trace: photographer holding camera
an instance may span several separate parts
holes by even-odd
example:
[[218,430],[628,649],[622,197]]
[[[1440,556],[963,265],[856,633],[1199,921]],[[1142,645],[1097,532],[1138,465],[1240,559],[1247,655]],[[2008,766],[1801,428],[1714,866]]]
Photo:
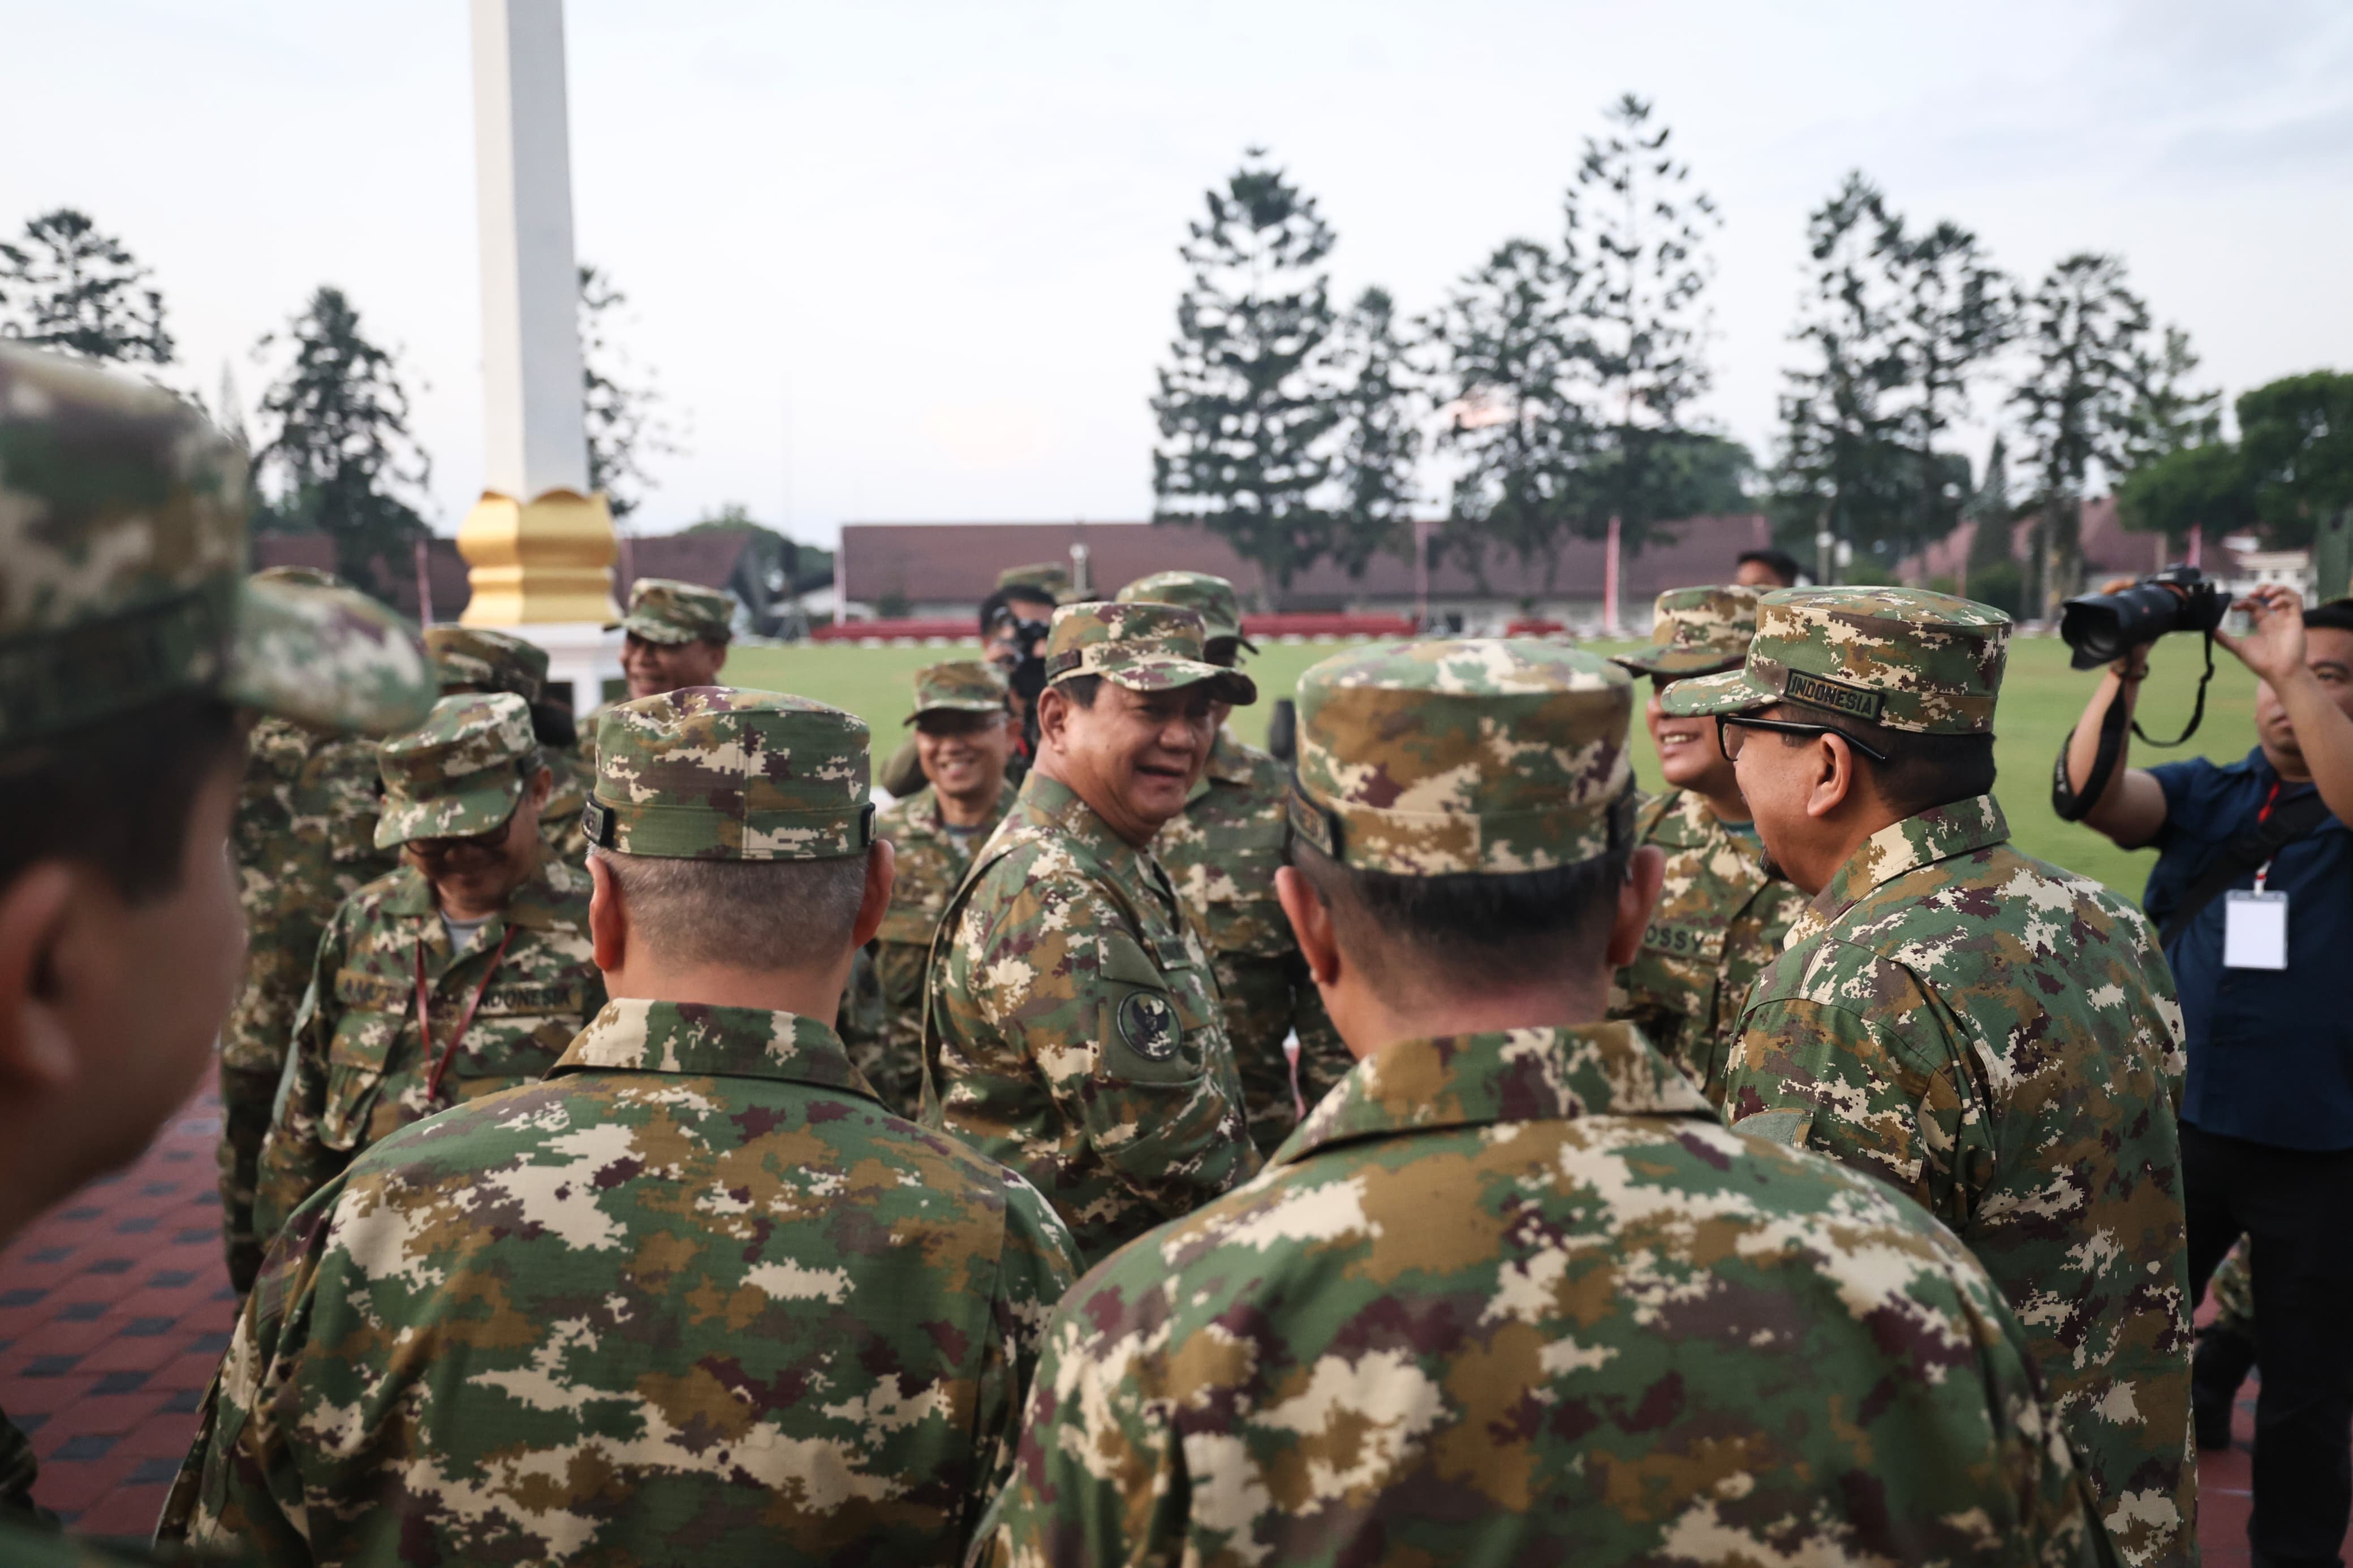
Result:
[[[2353,1032],[2344,969],[2353,952],[2353,601],[2342,598],[2306,613],[2294,591],[2267,585],[2241,602],[2253,624],[2240,638],[2219,630],[2220,596],[2179,570],[2147,584],[2108,584],[2098,597],[2071,602],[2063,629],[2082,667],[2115,655],[2067,744],[2054,804],[2125,847],[2158,847],[2145,901],[2176,974],[2189,1052],[2181,1133],[2192,1305],[2237,1236],[2248,1236],[2263,1374],[2257,1409],[2251,1535],[2258,1563],[2337,1563],[2353,1499],[2348,1430],[2353,1420],[2353,1334],[2346,1331],[2345,1304],[2353,1284]],[[2175,629],[2205,629],[2259,678],[2256,748],[2227,767],[2196,757],[2146,769],[2124,767],[2125,736],[2155,636]]]

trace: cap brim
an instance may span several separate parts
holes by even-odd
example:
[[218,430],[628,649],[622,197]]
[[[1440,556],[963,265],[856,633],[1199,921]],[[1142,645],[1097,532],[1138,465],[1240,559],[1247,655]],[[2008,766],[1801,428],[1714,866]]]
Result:
[[470,837],[493,830],[512,816],[522,795],[522,783],[519,771],[509,770],[511,776],[502,782],[412,801],[385,798],[378,819],[375,841],[377,849],[389,849],[417,839]]
[[1075,671],[1071,673],[1097,673],[1109,681],[1133,690],[1152,691],[1174,689],[1208,682],[1213,685],[1213,700],[1237,706],[1250,706],[1258,700],[1254,679],[1237,670],[1202,661],[1177,659],[1152,659],[1129,665],[1118,670]]
[[1660,645],[1610,657],[1611,661],[1629,670],[1644,674],[1664,674],[1683,677],[1709,674],[1736,668],[1743,663],[1744,656],[1728,656],[1710,650]]
[[384,736],[414,728],[427,718],[438,693],[433,666],[415,628],[399,614],[352,589],[248,579],[238,586],[234,645],[222,695],[237,705],[337,731]]
[[606,631],[619,630],[646,641],[669,646],[679,646],[702,639],[700,634],[681,629],[667,623],[635,617],[626,616],[619,621],[605,624]]
[[1667,715],[1678,717],[1707,716],[1743,711],[1779,702],[1782,694],[1753,681],[1745,667],[1716,674],[1681,680],[1667,687],[1660,695],[1661,710]]
[[944,701],[933,703],[917,709],[902,721],[902,725],[912,725],[927,713],[944,712],[963,712],[987,715],[1009,711],[1003,702],[990,703],[972,701]]

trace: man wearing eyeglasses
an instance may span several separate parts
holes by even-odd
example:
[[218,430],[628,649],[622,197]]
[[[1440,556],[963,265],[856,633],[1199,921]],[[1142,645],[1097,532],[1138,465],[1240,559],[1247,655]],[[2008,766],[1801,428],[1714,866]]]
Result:
[[401,868],[363,888],[338,910],[320,945],[260,1162],[255,1208],[256,1232],[266,1245],[304,1199],[343,1169],[356,1152],[397,1129],[456,1103],[541,1077],[607,998],[587,931],[590,885],[585,868],[548,854],[538,827],[554,783],[534,740],[528,704],[512,692],[444,697],[420,729],[385,742],[378,759],[385,793],[375,843],[402,851]]
[[2124,1561],[2139,1565],[2194,1561],[2195,1468],[2189,1446],[2189,1304],[2176,1106],[2183,1064],[2182,1020],[2162,955],[2140,911],[2105,888],[2018,853],[1993,795],[1992,723],[2010,623],[1996,609],[1947,595],[1900,588],[1825,588],[1767,594],[1744,668],[1676,683],[1662,700],[1668,715],[1713,716],[1769,856],[1813,901],[1794,921],[1789,945],[1755,983],[1728,1068],[1723,1114],[1735,1130],[1826,1153],[1909,1194],[1958,1234],[2003,1289],[2026,1331],[2051,1401]]

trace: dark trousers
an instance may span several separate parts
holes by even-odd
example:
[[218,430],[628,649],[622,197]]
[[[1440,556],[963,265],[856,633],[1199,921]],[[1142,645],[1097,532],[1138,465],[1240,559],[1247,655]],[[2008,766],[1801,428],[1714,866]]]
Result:
[[2337,1564],[2353,1503],[2353,1150],[2314,1154],[2208,1133],[2186,1122],[2180,1130],[2192,1302],[2201,1299],[2209,1278],[2242,1230],[2248,1236],[2261,1378],[2255,1421],[2253,1509],[2249,1531],[2256,1563],[2263,1565]]

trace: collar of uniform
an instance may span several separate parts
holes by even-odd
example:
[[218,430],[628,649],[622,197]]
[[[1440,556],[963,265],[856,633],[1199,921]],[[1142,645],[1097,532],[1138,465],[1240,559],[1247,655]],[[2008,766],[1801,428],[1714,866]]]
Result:
[[1358,1063],[1282,1146],[1270,1163],[1296,1163],[1320,1148],[1352,1140],[1455,1126],[1567,1119],[1598,1114],[1691,1116],[1715,1121],[1715,1114],[1701,1093],[1655,1050],[1633,1024],[1617,1021],[1570,1026],[1519,1029],[1392,1043]]
[[[585,929],[587,879],[585,869],[551,858],[543,848],[536,870],[510,895],[508,901],[483,931],[501,925],[546,930]],[[400,880],[383,906],[389,914],[418,920],[433,919],[433,930],[439,931],[438,913],[429,882],[412,866],[404,862],[396,874]]]
[[1067,785],[1033,768],[1024,780],[1011,818],[1026,817],[1037,825],[1050,825],[1073,838],[1101,859],[1114,878],[1127,872],[1140,875],[1141,858],[1135,848],[1119,837],[1086,802]]
[[1811,901],[1810,911],[1823,925],[1836,919],[1878,886],[1916,868],[2003,842],[2009,837],[2006,818],[1990,795],[1941,805],[1883,827],[1867,838]]
[[767,1009],[616,997],[606,1004],[547,1073],[550,1078],[591,1069],[620,1069],[693,1076],[724,1076],[780,1079],[872,1095],[835,1031],[818,1019]]

